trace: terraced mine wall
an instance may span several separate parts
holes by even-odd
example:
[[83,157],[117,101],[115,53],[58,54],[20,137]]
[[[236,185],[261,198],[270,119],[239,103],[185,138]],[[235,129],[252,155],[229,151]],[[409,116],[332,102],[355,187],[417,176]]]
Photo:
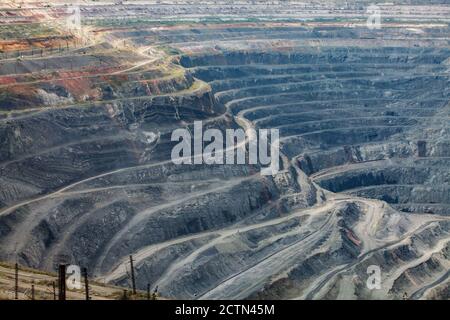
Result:
[[[448,49],[398,48],[322,48],[318,51],[305,49],[282,52],[237,51],[182,57],[181,64],[192,72],[194,76],[209,83],[217,99],[235,117],[247,118],[258,128],[280,128],[282,151],[292,161],[292,165],[306,173],[305,183],[312,183],[331,191],[385,201],[401,211],[423,214],[449,215],[448,141],[449,83],[445,61],[450,53]],[[355,265],[353,271],[361,274],[370,263],[402,264],[424,258],[420,249],[440,242],[420,233],[412,237],[423,244],[397,246],[381,251],[402,261],[388,262],[377,253],[362,251],[358,237],[353,231],[362,218],[360,205],[351,204],[338,208],[340,238],[326,232],[316,246],[316,252],[291,269],[287,277],[272,281],[257,293],[244,289],[252,281],[262,281],[247,273],[260,271],[264,274],[273,262],[259,262],[245,271],[234,271],[234,277],[199,296],[210,298],[226,297],[279,298],[291,298],[303,290],[299,298],[313,298],[324,288],[320,285],[310,292],[312,282],[322,266]],[[409,270],[422,282],[433,273],[445,274],[447,263],[434,256],[424,264]],[[209,271],[219,266],[209,269],[199,269],[195,296],[205,288],[202,283],[214,281]],[[394,281],[388,294],[395,297],[412,284],[402,276]],[[169,289],[186,297],[184,286],[192,287],[193,280],[189,280]],[[437,239],[447,234],[448,222],[443,222],[435,228]],[[342,292],[335,287],[329,287],[323,297],[338,298]],[[354,289],[360,298],[366,296],[365,283],[358,283]],[[320,250],[322,244],[333,238],[337,245],[324,251]],[[253,241],[253,232],[247,231],[245,241]],[[343,276],[336,279],[335,286],[346,281]],[[243,257],[239,254],[233,261],[242,261]],[[361,259],[370,253],[371,259]],[[191,279],[191,275],[186,275],[182,279]],[[391,210],[387,215],[397,215]],[[256,259],[254,253],[248,259]]]
[[[306,20],[287,19],[283,21],[173,25],[157,28],[132,13],[161,16],[178,13],[185,18],[197,10],[222,11],[222,5],[210,7],[122,5],[110,6],[85,6],[83,12],[95,34],[96,43],[55,53],[46,51],[39,57],[3,55],[0,67],[0,259],[52,271],[61,260],[87,267],[99,281],[129,286],[129,254],[133,255],[138,288],[158,287],[162,296],[189,299],[221,298],[346,299],[372,299],[429,298],[448,299],[449,241],[449,63],[447,6],[390,6],[382,29],[369,30],[361,19],[365,10],[357,7],[357,18],[347,10],[315,6],[312,11],[298,11]],[[191,128],[195,120],[202,120],[204,128],[228,129],[243,126],[280,129],[281,171],[272,176],[262,176],[258,165],[174,165],[170,158],[173,129]],[[382,269],[382,289],[370,290],[366,284],[368,267],[375,265]],[[255,12],[255,7],[240,4],[239,9],[228,7],[221,13]],[[299,6],[276,5],[276,16]],[[126,19],[112,19],[120,10],[133,16]],[[103,28],[95,31],[95,20],[100,17]]]
[[[437,118],[447,115],[448,81],[445,75],[446,66],[441,64],[450,54],[447,49],[429,50],[388,48],[364,50],[322,49],[319,54],[305,51],[288,53],[234,52],[211,55],[183,56],[179,62],[196,77],[208,82],[217,101],[235,118],[247,118],[258,128],[280,128],[282,135],[282,151],[292,162],[284,176],[289,179],[296,178],[299,187],[289,187],[287,202],[285,192],[263,203],[254,216],[248,216],[231,229],[215,229],[161,244],[153,244],[138,251],[138,282],[143,288],[146,282],[159,284],[161,290],[169,292],[175,297],[196,298],[244,297],[263,298],[313,298],[320,294],[328,298],[337,298],[341,293],[334,287],[346,282],[346,272],[334,279],[330,289],[327,278],[317,284],[318,273],[348,264],[354,273],[361,275],[370,263],[386,263],[386,272],[395,279],[395,265],[401,265],[414,274],[414,278],[424,281],[433,274],[445,273],[446,263],[437,252],[417,268],[407,269],[408,262],[412,265],[424,258],[423,251],[440,243],[447,233],[448,222],[432,222],[412,236],[405,245],[388,242],[378,250],[368,250],[357,230],[364,220],[365,211],[384,212],[378,228],[390,227],[376,236],[380,241],[392,231],[403,240],[400,229],[415,225],[413,217],[409,218],[381,205],[378,209],[366,209],[367,202],[343,202],[323,215],[312,209],[314,218],[308,214],[277,216],[316,203],[314,183],[333,192],[342,192],[386,201],[404,212],[431,213],[439,216],[448,214],[448,190],[446,137],[431,132],[424,148],[420,127],[434,123],[439,131],[446,125]],[[411,289],[413,284],[400,278],[393,281],[387,295],[393,297]],[[127,278],[119,266],[108,278],[121,285],[127,285]],[[363,281],[355,284],[353,290],[361,297],[371,297]],[[288,276],[269,280],[273,274],[288,269]],[[278,202],[284,209],[275,211],[268,202]],[[311,191],[308,201],[304,197],[309,187]],[[329,197],[319,193],[319,202]],[[378,62],[372,65],[371,54]],[[391,225],[397,219],[406,221]],[[273,244],[265,239],[278,239]],[[413,290],[416,297],[423,294]],[[300,253],[292,255],[297,247]],[[356,63],[346,64],[347,59]]]
[[[220,102],[228,105],[233,114],[241,114],[261,128],[272,127],[279,128],[282,136],[282,150],[287,156],[296,160],[299,168],[312,177],[321,186],[333,192],[347,192],[360,196],[384,200],[404,210],[421,212],[429,205],[425,211],[447,214],[449,209],[448,142],[446,136],[431,137],[425,141],[415,137],[420,129],[434,122],[438,131],[440,121],[436,118],[448,113],[449,82],[444,62],[449,54],[448,49],[375,48],[369,49],[325,48],[319,54],[307,49],[300,52],[235,52],[201,56],[185,57],[180,61],[185,67],[192,68],[195,76],[210,83]],[[434,125],[430,125],[428,130],[433,131]]]
[[[108,82],[121,80],[121,85],[102,85],[95,82],[107,77],[95,77],[89,81],[95,83],[100,92],[101,101],[84,101],[74,105],[76,97],[55,109],[45,101],[47,108],[26,110],[22,105],[5,103],[17,113],[14,117],[2,119],[1,211],[0,220],[1,258],[6,260],[15,255],[22,264],[52,270],[61,259],[86,266],[100,275],[117,265],[121,258],[146,246],[192,237],[192,241],[200,243],[213,238],[213,231],[250,219],[267,219],[287,212],[293,207],[307,207],[313,202],[284,198],[278,202],[282,194],[301,190],[295,179],[295,172],[287,173],[284,182],[260,176],[256,166],[210,165],[175,166],[169,158],[175,142],[171,141],[172,129],[191,125],[196,120],[203,120],[206,127],[226,129],[238,126],[208,89],[186,72],[183,80],[167,88],[168,94],[151,96],[146,90],[142,91],[142,82],[134,82],[134,78],[147,76],[142,74],[107,76]],[[40,82],[32,85],[58,98],[70,95],[64,90],[58,90],[56,85],[44,85]],[[160,274],[166,266],[158,260],[151,274]],[[145,273],[138,272],[138,279],[150,277]],[[139,287],[146,287],[146,282],[138,281]],[[161,86],[164,80],[157,79],[157,84]]]

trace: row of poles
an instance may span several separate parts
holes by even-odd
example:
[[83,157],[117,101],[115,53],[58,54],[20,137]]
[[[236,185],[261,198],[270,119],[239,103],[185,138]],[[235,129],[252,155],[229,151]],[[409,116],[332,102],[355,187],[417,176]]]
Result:
[[31,50],[27,50],[23,51],[22,50],[16,51],[11,51],[11,52],[0,50],[1,55],[4,59],[13,58],[21,58],[26,56],[28,57],[32,57],[36,55],[43,57],[44,53],[45,52],[53,54],[55,51],[59,52],[63,52],[69,50],[71,44],[72,44],[72,48],[77,48],[77,42],[75,41],[70,41],[70,44],[69,43],[69,41],[65,41],[65,45],[59,44],[58,46],[40,47],[32,47]]
[[[53,290],[53,296],[54,300],[66,300],[66,265],[61,263],[58,267],[58,277],[57,281],[58,285],[58,295],[56,288],[57,286],[54,280],[52,284]],[[134,267],[134,261],[132,255],[129,256],[129,261],[131,269],[131,276],[132,290],[133,296],[137,294],[135,274]],[[84,279],[85,296],[85,300],[90,300],[89,289],[89,284],[88,273],[87,268],[82,268],[82,275]],[[14,298],[19,300],[19,265],[17,262],[15,265],[15,294]],[[151,288],[150,284],[147,284],[147,300],[155,300],[158,288],[157,286],[151,294]],[[31,286],[31,299],[34,300],[35,298],[35,287],[33,283]],[[127,299],[127,290],[124,290],[123,294],[123,298]]]

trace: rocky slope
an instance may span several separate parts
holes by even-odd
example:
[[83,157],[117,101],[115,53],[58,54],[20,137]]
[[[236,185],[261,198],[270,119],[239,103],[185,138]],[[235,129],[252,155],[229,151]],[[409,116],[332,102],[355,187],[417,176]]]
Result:
[[[275,8],[247,7],[265,17],[262,21],[178,25],[155,28],[152,24],[153,11],[144,13],[140,5],[121,5],[128,9],[128,18],[115,20],[114,13],[120,6],[85,5],[86,29],[96,40],[81,46],[75,41],[56,53],[49,49],[38,55],[10,58],[18,52],[11,49],[0,65],[0,258],[51,271],[60,260],[87,266],[100,280],[128,286],[128,255],[134,255],[138,286],[144,290],[149,283],[166,297],[196,299],[247,298],[272,299],[353,299],[448,298],[450,201],[449,194],[449,87],[448,6],[394,5],[382,29],[367,29],[363,8],[311,7],[307,20],[299,21]],[[195,120],[202,120],[205,127],[221,129],[237,128],[244,123],[257,128],[279,128],[283,169],[274,176],[262,176],[257,165],[174,165],[170,158],[172,129],[191,128]],[[372,265],[381,267],[381,289],[371,291],[366,285],[368,266]],[[183,18],[204,15],[207,10],[223,10],[207,3],[195,9],[186,3]],[[164,21],[165,6],[155,6]],[[266,16],[278,11],[280,22]],[[240,16],[229,6],[231,20]],[[52,8],[49,16],[57,16],[58,10]]]

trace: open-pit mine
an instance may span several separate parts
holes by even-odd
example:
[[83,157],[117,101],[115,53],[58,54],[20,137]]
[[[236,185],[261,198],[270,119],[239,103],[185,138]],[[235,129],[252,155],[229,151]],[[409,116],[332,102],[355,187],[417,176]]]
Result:
[[[61,262],[86,267],[97,282],[130,288],[130,254],[133,258],[137,289],[157,291],[168,299],[450,299],[450,1],[446,0],[399,0],[371,5],[371,1],[207,0],[116,1],[41,1],[1,0],[0,5],[0,260],[54,273]],[[199,120],[205,129],[250,129],[279,129],[279,172],[263,176],[259,164],[177,164],[172,161],[173,131],[180,128],[191,130]]]

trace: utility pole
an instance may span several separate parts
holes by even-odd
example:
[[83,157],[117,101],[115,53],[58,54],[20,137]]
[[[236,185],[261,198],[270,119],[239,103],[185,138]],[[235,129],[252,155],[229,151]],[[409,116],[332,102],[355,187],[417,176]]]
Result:
[[59,266],[58,278],[59,282],[59,300],[66,300],[66,266],[62,264],[60,265]]
[[53,284],[53,300],[57,300],[56,295],[56,284],[54,280],[52,284]]
[[148,283],[147,286],[147,300],[150,300],[151,299],[150,288],[150,283]]
[[33,283],[31,286],[31,300],[35,300],[35,287]]
[[132,255],[129,256],[131,269],[132,285],[133,294],[136,294],[136,285],[135,280],[134,267]]
[[156,286],[153,292],[152,296],[152,300],[156,300],[158,290],[158,286]]
[[18,275],[19,267],[18,263],[15,263],[15,298],[17,301],[18,297]]
[[89,288],[88,277],[87,268],[83,268],[83,273],[85,285],[85,294],[86,300],[90,300],[89,293]]

